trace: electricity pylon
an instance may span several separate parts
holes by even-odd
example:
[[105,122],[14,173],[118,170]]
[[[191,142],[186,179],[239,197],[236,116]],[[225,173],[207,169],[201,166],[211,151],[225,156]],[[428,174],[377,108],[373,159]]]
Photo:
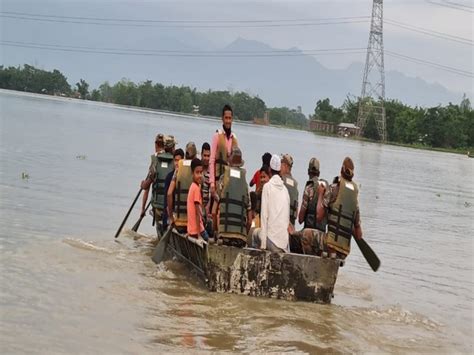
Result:
[[386,141],[386,122],[384,102],[385,100],[385,84],[384,61],[383,30],[383,0],[373,0],[371,23],[363,80],[358,113],[357,124],[360,129],[359,133],[361,136],[366,126],[368,118],[373,114],[379,136],[382,141]]

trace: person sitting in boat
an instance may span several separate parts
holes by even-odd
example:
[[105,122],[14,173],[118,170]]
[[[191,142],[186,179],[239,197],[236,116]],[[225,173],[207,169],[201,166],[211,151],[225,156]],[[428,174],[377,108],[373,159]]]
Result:
[[141,182],[141,187],[144,191],[142,203],[141,216],[144,215],[147,203],[150,185],[152,188],[152,196],[151,203],[153,210],[154,222],[156,225],[158,235],[161,235],[161,220],[165,201],[164,186],[165,178],[168,173],[173,170],[173,153],[175,146],[175,141],[173,136],[166,136],[162,134],[157,134],[155,141],[155,154],[151,155],[151,163],[149,168],[149,172],[146,179]]
[[351,157],[346,157],[343,162],[339,177],[335,178],[335,182],[327,188],[321,184],[318,187],[317,223],[321,223],[327,216],[328,230],[326,237],[326,247],[331,256],[336,254],[336,258],[345,259],[350,252],[350,247],[351,235],[358,239],[362,239],[362,232],[358,199],[358,185],[353,181],[354,173],[354,165]]
[[266,249],[273,252],[288,252],[289,242],[289,230],[291,230],[290,215],[290,196],[279,174],[281,169],[281,160],[279,156],[274,154],[271,159],[270,163],[271,173],[271,177],[269,182],[263,186],[262,194],[261,217],[261,228],[255,230],[252,236],[252,246],[255,248]]
[[318,197],[318,186],[323,183],[326,188],[329,184],[326,180],[319,178],[320,174],[320,165],[319,161],[316,157],[312,157],[309,162],[308,167],[308,175],[309,179],[306,183],[298,218],[299,224],[304,223],[304,229],[295,233],[290,236],[290,248],[292,252],[305,254],[320,255],[324,251],[324,241],[327,223],[326,218],[318,224],[316,216]]
[[241,150],[237,147],[233,147],[227,166],[224,167],[224,172],[219,180],[217,188],[218,196],[218,222],[218,239],[222,240],[223,244],[241,247],[247,246],[247,236],[251,221],[251,210],[248,189],[246,179],[246,170],[242,167],[244,163]]
[[259,172],[260,172],[259,176],[260,180],[258,187],[255,191],[250,192],[251,203],[252,207],[251,206],[253,216],[252,214],[253,226],[255,228],[260,228],[260,222],[261,200],[263,186],[270,180],[271,173],[269,165],[264,164],[261,168]]
[[293,164],[293,160],[292,156],[288,154],[281,155],[281,168],[280,175],[286,188],[287,188],[290,198],[290,222],[294,228],[297,217],[298,211],[298,197],[299,199],[298,185],[297,181],[292,176],[291,172]]
[[[194,142],[188,142],[186,146],[185,155],[185,159],[179,161],[178,167],[175,171],[167,193],[168,205],[168,214],[170,217],[170,224],[174,224],[177,230],[182,233],[186,233],[187,223],[187,197],[192,181],[191,161],[196,157],[197,152],[196,147]],[[174,198],[174,209],[172,209],[173,205],[173,196]]]
[[[167,197],[168,192],[174,173],[178,168],[179,162],[180,160],[184,159],[185,155],[183,150],[179,148],[175,150],[173,154],[174,164],[174,170],[169,173],[168,174],[165,179],[165,186],[164,188],[165,192],[165,196]],[[162,221],[163,227],[162,229],[165,230],[167,229],[169,224],[168,211],[168,199],[166,197],[165,201],[165,204],[163,213],[163,217]],[[174,209],[174,205],[172,205],[171,207],[172,211]],[[174,204],[174,197],[173,195],[172,203]]]
[[[250,187],[256,186],[255,191],[261,190],[261,180],[260,176],[261,172],[261,168],[254,173],[252,180],[248,183]],[[262,155],[262,167],[265,166],[269,166],[270,160],[272,155],[268,152],[267,152]]]
[[187,196],[187,232],[189,236],[196,238],[200,237],[206,241],[208,240],[208,235],[204,227],[203,218],[203,206],[201,190],[202,176],[203,169],[202,160],[195,158],[191,161],[192,181],[191,185],[189,188],[189,192]]

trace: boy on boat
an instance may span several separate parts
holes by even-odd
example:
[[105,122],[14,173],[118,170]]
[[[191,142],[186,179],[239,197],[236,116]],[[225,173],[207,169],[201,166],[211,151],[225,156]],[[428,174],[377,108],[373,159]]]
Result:
[[203,207],[201,189],[203,167],[202,162],[199,158],[195,158],[191,161],[192,181],[187,198],[187,231],[189,236],[196,238],[200,237],[206,241],[208,240],[208,235],[204,227],[203,218]]

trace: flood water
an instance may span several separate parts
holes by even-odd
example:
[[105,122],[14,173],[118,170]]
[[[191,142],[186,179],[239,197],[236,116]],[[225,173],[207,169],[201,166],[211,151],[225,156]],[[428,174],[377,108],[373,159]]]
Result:
[[[309,157],[317,156],[321,163],[321,176],[329,180],[337,174],[343,158],[349,154],[355,162],[355,181],[360,184],[360,208],[365,238],[382,260],[380,271],[373,273],[355,245],[344,267],[340,269],[332,305],[282,301],[208,292],[185,267],[173,260],[157,267],[150,259],[151,248],[148,237],[135,240],[129,230],[139,216],[138,207],[134,210],[125,230],[116,241],[113,237],[146,174],[155,135],[159,132],[174,134],[181,148],[191,139],[199,146],[221,125],[217,121],[119,108],[110,105],[0,91],[0,353],[102,353],[221,352],[286,351],[308,353],[326,352],[339,353],[367,352],[412,353],[473,353],[473,281],[474,160],[462,155],[425,151],[319,136],[307,132],[234,123],[234,130],[238,136],[249,178],[260,165],[260,157],[266,151],[291,154],[294,158],[294,177],[304,186]],[[151,217],[142,222],[140,233],[152,236]]]

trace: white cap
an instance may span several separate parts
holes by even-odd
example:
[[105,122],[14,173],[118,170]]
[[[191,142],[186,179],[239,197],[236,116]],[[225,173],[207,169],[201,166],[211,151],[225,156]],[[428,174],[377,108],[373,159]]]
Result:
[[270,167],[272,170],[279,171],[281,170],[281,159],[278,155],[274,154],[273,154],[270,161]]

